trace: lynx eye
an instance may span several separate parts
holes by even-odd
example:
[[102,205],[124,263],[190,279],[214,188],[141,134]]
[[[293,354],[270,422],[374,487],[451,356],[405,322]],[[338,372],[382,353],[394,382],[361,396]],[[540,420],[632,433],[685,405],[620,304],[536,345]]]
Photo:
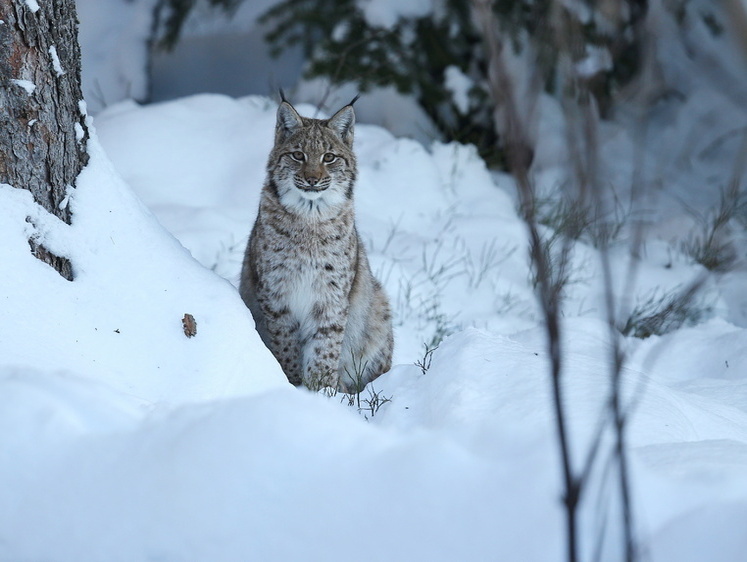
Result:
[[324,163],[331,163],[337,159],[336,155],[332,153],[325,153],[322,159]]
[[305,157],[304,153],[300,151],[297,151],[290,153],[291,157],[295,160],[299,161],[300,162],[304,161]]

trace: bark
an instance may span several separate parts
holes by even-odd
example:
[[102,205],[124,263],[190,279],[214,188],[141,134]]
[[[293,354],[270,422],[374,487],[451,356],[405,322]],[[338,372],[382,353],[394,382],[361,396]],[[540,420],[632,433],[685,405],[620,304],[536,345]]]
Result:
[[[77,39],[78,21],[73,0],[0,0],[0,125],[0,182],[30,191],[38,204],[68,224],[72,221],[71,211],[65,203],[69,190],[75,186],[76,178],[88,161],[86,146],[88,131],[81,103],[83,99],[80,83],[80,50]],[[31,251],[40,259],[51,265],[66,279],[72,280],[72,265],[66,257],[56,256],[30,239]]]

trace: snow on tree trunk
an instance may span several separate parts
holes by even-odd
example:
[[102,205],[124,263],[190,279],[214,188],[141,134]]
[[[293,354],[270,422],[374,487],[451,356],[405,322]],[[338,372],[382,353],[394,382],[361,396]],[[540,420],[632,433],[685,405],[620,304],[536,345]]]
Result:
[[[75,185],[76,178],[89,159],[86,150],[88,135],[80,83],[80,50],[77,39],[78,21],[73,0],[0,0],[0,182],[30,191],[39,205],[68,224],[72,218],[67,202],[68,190]],[[67,258],[53,255],[42,246],[30,240],[31,251],[40,259],[55,268],[66,279],[72,280],[72,265]]]

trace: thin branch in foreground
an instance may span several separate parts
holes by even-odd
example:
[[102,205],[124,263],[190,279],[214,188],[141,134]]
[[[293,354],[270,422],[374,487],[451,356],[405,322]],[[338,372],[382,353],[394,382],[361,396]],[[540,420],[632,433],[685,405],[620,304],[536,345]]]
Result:
[[[537,291],[544,320],[549,351],[556,429],[560,449],[564,488],[563,502],[566,516],[567,558],[569,562],[574,562],[578,559],[577,524],[577,510],[582,490],[582,482],[573,472],[566,411],[563,404],[562,375],[562,354],[560,334],[560,301],[563,287],[551,281],[551,265],[538,226],[534,191],[529,174],[532,150],[529,144],[525,121],[521,119],[515,99],[513,85],[503,58],[503,46],[497,32],[497,22],[493,12],[491,0],[472,0],[475,16],[480,25],[489,63],[488,76],[488,86],[496,108],[495,117],[497,129],[502,138],[509,168],[517,183],[521,206],[530,239],[530,258],[536,273]],[[561,254],[561,259],[567,259],[569,253],[565,249]]]

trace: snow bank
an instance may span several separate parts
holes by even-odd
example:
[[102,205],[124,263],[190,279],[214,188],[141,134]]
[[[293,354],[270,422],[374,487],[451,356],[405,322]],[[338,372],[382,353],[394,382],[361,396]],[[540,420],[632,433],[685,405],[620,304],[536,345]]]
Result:
[[[148,403],[195,401],[246,393],[282,384],[283,379],[274,360],[258,339],[251,319],[232,286],[195,262],[184,248],[161,226],[116,174],[94,138],[88,143],[91,160],[69,196],[74,221],[70,228],[35,205],[29,192],[8,186],[0,186],[5,211],[0,218],[0,231],[5,242],[0,250],[6,269],[17,273],[1,279],[4,319],[0,331],[4,351],[1,364],[28,367],[44,372],[67,372],[111,385],[114,389]],[[30,236],[73,263],[75,280],[72,284],[30,254],[26,240]],[[182,318],[187,312],[197,320],[197,336],[187,339],[182,328]]]
[[[431,559],[454,559],[449,541],[460,537],[467,554],[491,552],[507,559],[555,560],[563,549],[558,497],[560,486],[545,342],[529,281],[525,230],[506,191],[512,186],[509,178],[489,174],[471,147],[436,143],[429,148],[361,123],[355,130],[360,173],[356,194],[359,229],[370,250],[372,264],[388,289],[396,315],[397,362],[404,363],[374,382],[369,397],[391,398],[370,421],[384,433],[366,433],[364,449],[373,456],[376,475],[360,469],[367,484],[352,500],[329,509],[341,523],[362,518],[355,505],[370,505],[368,520],[379,531],[381,550],[409,555],[409,534],[419,537],[421,516],[408,502],[414,496],[447,518],[430,526],[453,529],[452,516],[467,522],[446,537],[428,538],[420,553]],[[746,388],[740,375],[745,331],[718,319],[699,327],[658,338],[625,342],[632,356],[624,373],[626,397],[632,408],[629,438],[632,449],[634,506],[640,522],[639,536],[654,551],[669,552],[684,535],[670,526],[680,519],[711,524],[713,512],[739,512],[745,501]],[[236,282],[242,250],[252,222],[272,133],[275,105],[260,97],[235,100],[213,96],[201,96],[150,107],[121,106],[104,113],[98,123],[116,164],[160,218],[207,265]],[[574,457],[579,464],[599,423],[608,390],[608,343],[597,258],[594,249],[579,243],[575,251],[576,276],[568,291],[570,316],[564,321],[566,378]],[[485,463],[491,475],[484,502],[464,494],[472,510],[442,507],[463,505],[447,493],[432,494],[406,478],[415,464],[426,489],[431,474],[454,460],[446,453],[434,464],[417,455],[457,446],[458,455]],[[670,290],[703,272],[663,242],[653,242],[640,261],[637,299],[645,299],[654,286]],[[582,511],[585,541],[594,540],[598,520],[605,513],[613,530],[620,514],[614,477],[598,471]],[[441,344],[426,375],[411,363],[423,356],[422,344],[459,329],[460,324],[490,328],[492,335],[475,329],[457,333]],[[501,541],[475,536],[467,529],[478,528],[472,517],[499,521]],[[387,487],[404,499],[396,517],[388,508],[380,473],[386,474]],[[294,538],[325,559],[336,556],[305,533]],[[169,163],[168,171],[141,140],[149,130]],[[614,253],[615,278],[624,278],[629,258]],[[345,449],[345,473],[359,469],[356,456]],[[598,464],[603,467],[612,454],[609,431]],[[621,538],[610,534],[605,541],[610,552],[619,547]],[[412,455],[386,440],[404,438]],[[733,366],[734,381],[724,377],[727,362]],[[337,448],[329,434],[322,451]],[[323,511],[330,500],[313,495]],[[500,499],[489,495],[497,478]],[[377,559],[377,552],[365,551],[361,559]],[[392,527],[377,519],[385,511]],[[284,547],[273,544],[269,551],[285,553]],[[301,105],[301,111],[313,116],[315,109]],[[539,532],[547,542],[529,540]],[[725,545],[724,554],[740,542]]]
[[[0,521],[0,556],[11,558],[70,560],[142,560],[156,557],[168,560],[330,560],[348,558],[353,551],[358,560],[380,560],[382,556],[409,559],[478,559],[489,553],[509,558],[528,553],[532,559],[547,559],[558,546],[558,535],[540,543],[526,540],[535,526],[558,527],[550,489],[525,476],[513,485],[512,497],[533,503],[533,509],[522,509],[516,519],[527,527],[521,536],[495,525],[496,517],[506,518],[517,503],[506,501],[505,481],[517,474],[510,461],[488,461],[435,434],[400,435],[372,427],[351,411],[342,411],[319,398],[292,391],[276,391],[255,397],[183,409],[126,433],[81,439],[52,458],[40,453],[23,476],[2,477]],[[23,485],[27,493],[20,497],[14,490]],[[447,526],[449,532],[433,533]]]
[[[56,425],[57,440],[39,439],[40,421],[27,419],[12,432],[0,432],[1,448],[33,437],[40,447],[15,447],[22,455],[0,472],[0,556],[10,559],[97,560],[137,560],[158,557],[169,560],[240,560],[251,558],[286,560],[342,560],[354,553],[358,560],[405,559],[453,560],[457,559],[562,560],[563,540],[558,459],[553,436],[544,355],[533,334],[511,338],[469,330],[447,339],[435,353],[431,369],[424,375],[414,366],[399,366],[375,383],[393,398],[369,423],[339,401],[285,388],[245,397],[159,411],[137,424],[99,413],[104,427],[83,432],[69,424]],[[724,425],[677,455],[677,474],[659,460],[685,444],[662,425],[640,421],[633,449],[634,502],[647,544],[655,553],[683,552],[682,540],[691,546],[678,560],[703,560],[700,533],[685,535],[697,526],[714,529],[719,516],[742,514],[747,507],[746,459],[728,455],[733,469],[714,461],[706,473],[700,460],[721,458],[737,445],[747,448],[747,437]],[[600,372],[603,352],[589,353],[588,339],[598,339],[598,323],[572,329],[568,362],[575,367],[566,384],[571,394],[574,440],[594,430],[599,419],[597,397],[607,386]],[[100,388],[63,380],[44,389],[72,411],[90,411],[85,398],[121,412]],[[582,505],[585,552],[591,549],[593,523],[606,512],[591,498],[598,496],[614,504],[615,480],[607,476]],[[707,544],[720,560],[740,560],[741,518],[720,522],[724,545]],[[694,426],[717,423],[718,413],[669,398],[668,402]],[[17,391],[12,396],[30,406],[42,400]],[[646,403],[637,407],[635,420],[645,420]],[[648,448],[665,434],[669,440]],[[607,516],[616,519],[614,508],[607,508]],[[575,448],[580,459],[584,443]]]
[[[548,377],[546,344],[531,286],[524,227],[516,214],[508,176],[490,174],[471,146],[436,143],[427,148],[364,123],[355,128],[360,171],[356,197],[359,227],[373,266],[389,292],[396,318],[397,365],[363,392],[361,413],[340,397],[327,398],[291,388],[259,338],[235,288],[246,238],[253,222],[274,126],[275,104],[264,98],[233,99],[206,95],[145,107],[128,102],[107,109],[95,121],[112,166],[93,137],[90,163],[71,192],[72,227],[46,216],[24,191],[1,185],[0,259],[14,274],[0,279],[4,316],[0,335],[0,559],[17,560],[281,560],[482,559],[562,561],[564,548],[560,471]],[[623,373],[624,402],[630,408],[629,443],[636,536],[659,559],[741,561],[747,500],[747,331],[728,322],[730,305],[718,306],[709,322],[648,340],[620,339],[630,358]],[[595,249],[580,242],[574,250],[574,275],[564,319],[564,390],[569,410],[573,467],[579,469],[600,423],[609,387],[609,344]],[[604,534],[603,560],[618,559],[620,510],[611,434],[607,425],[580,512],[582,551],[590,558],[598,536]],[[640,255],[641,298],[653,286],[672,288],[703,271],[659,240]],[[70,284],[27,252],[29,235],[73,261],[77,280]],[[412,362],[423,359],[423,345],[444,338],[425,373]],[[185,312],[196,317],[197,336],[187,339],[180,323]],[[628,257],[613,252],[614,272],[625,272]],[[735,271],[727,286],[732,293],[745,275]],[[715,282],[715,297],[729,301]]]

